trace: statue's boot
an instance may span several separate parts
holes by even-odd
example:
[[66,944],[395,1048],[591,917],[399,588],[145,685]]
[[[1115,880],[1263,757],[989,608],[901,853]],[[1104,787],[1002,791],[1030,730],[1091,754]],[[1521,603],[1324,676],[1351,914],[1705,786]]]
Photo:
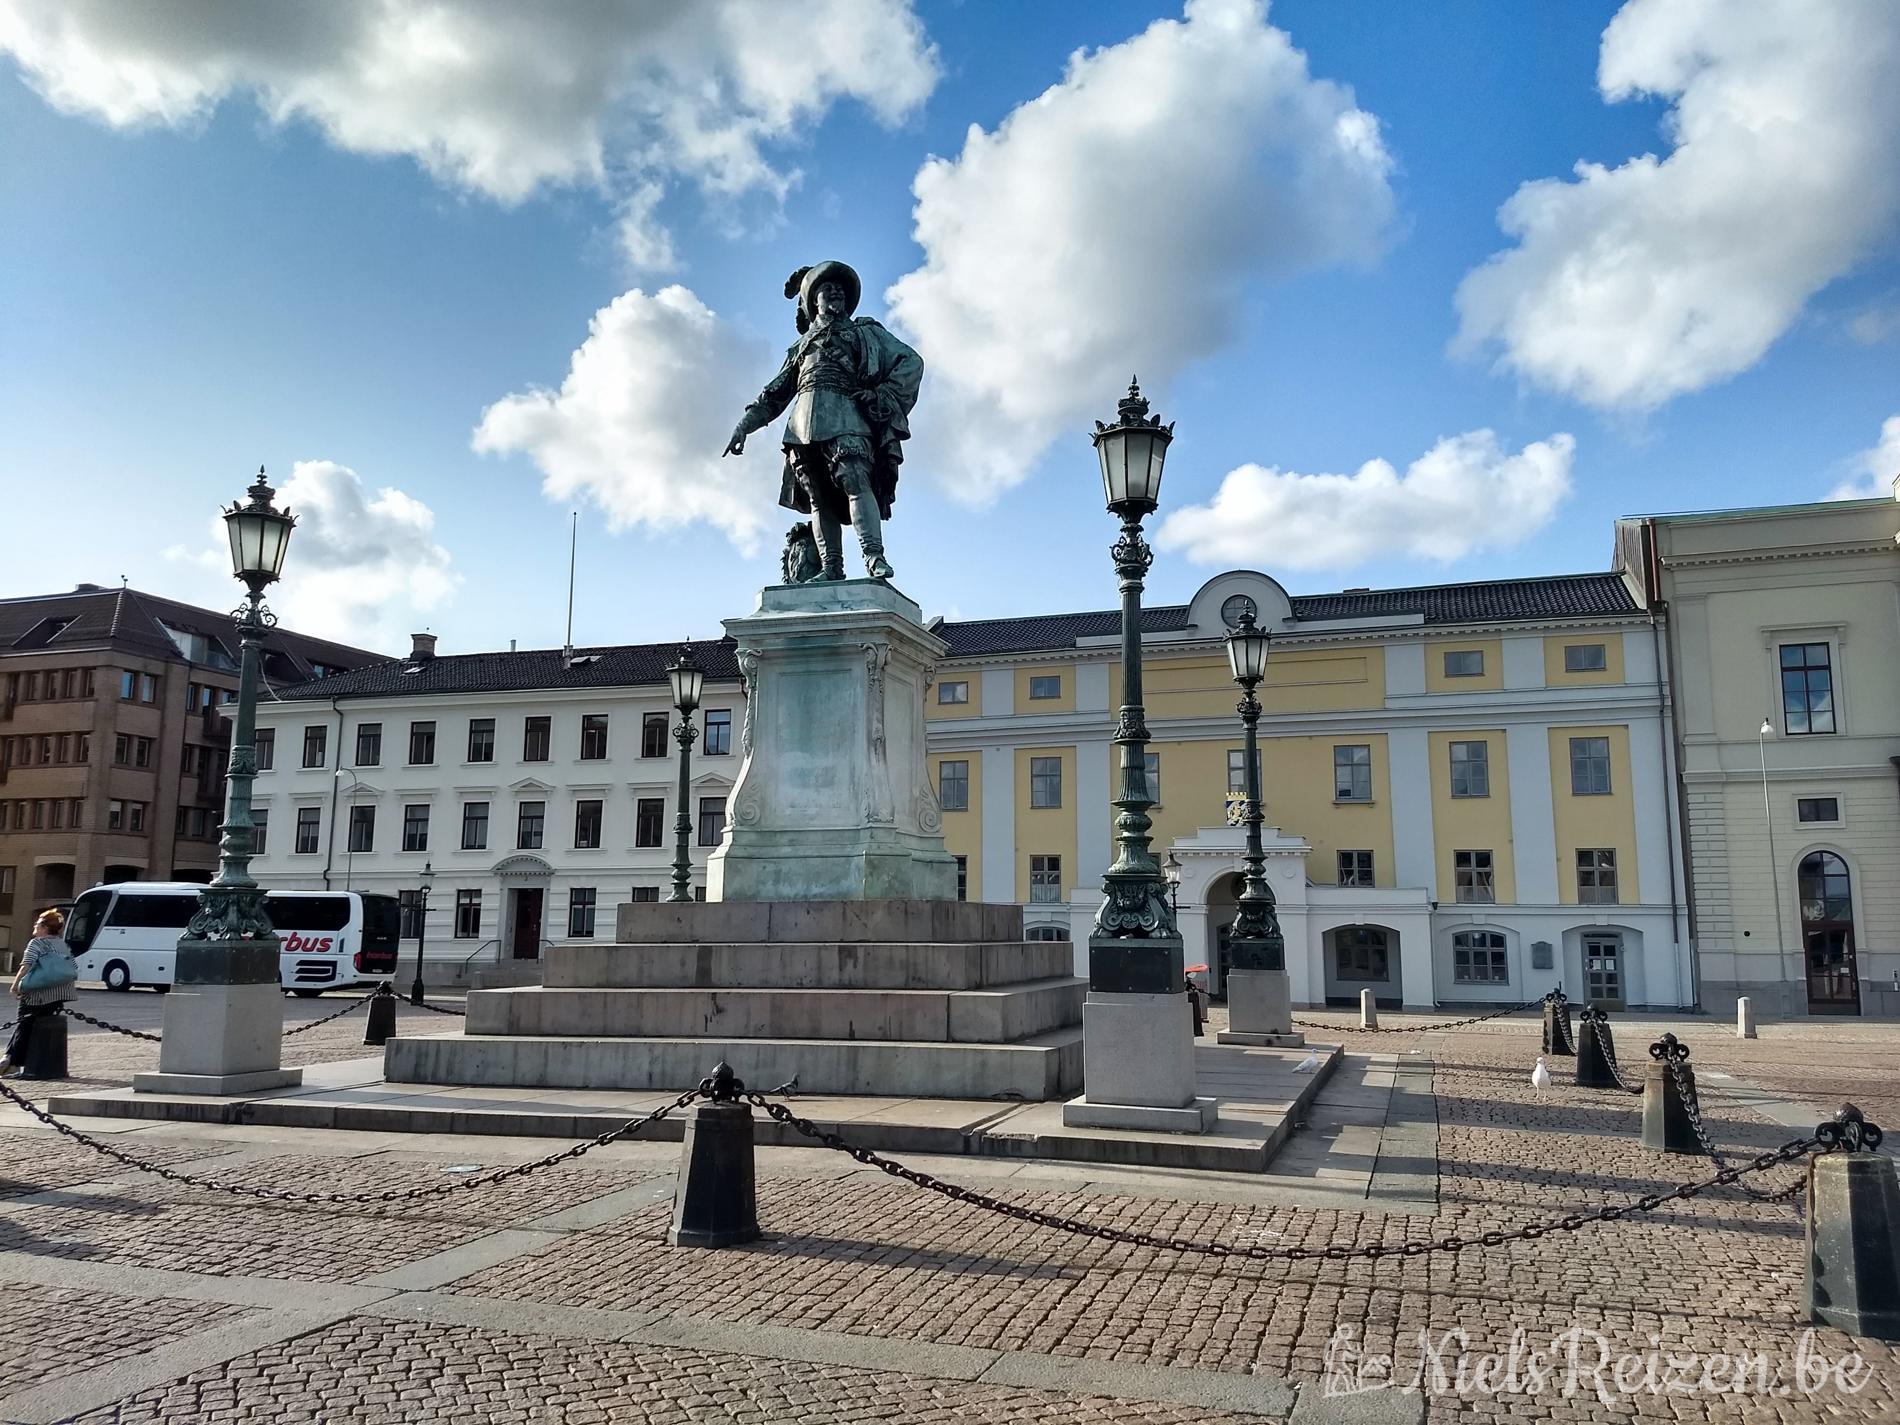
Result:
[[868,496],[851,496],[850,507],[852,522],[858,538],[867,573],[871,579],[889,580],[895,572],[884,556],[881,516],[875,498]]
[[815,510],[810,522],[821,563],[821,569],[814,581],[836,581],[844,579],[842,537],[842,529],[838,518],[821,510]]

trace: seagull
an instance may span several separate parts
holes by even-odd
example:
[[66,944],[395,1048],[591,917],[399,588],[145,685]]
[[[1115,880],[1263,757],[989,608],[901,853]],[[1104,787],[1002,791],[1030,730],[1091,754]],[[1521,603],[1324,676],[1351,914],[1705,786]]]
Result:
[[1546,1065],[1544,1056],[1539,1055],[1531,1075],[1531,1082],[1534,1088],[1540,1091],[1547,1089],[1551,1083],[1551,1075]]
[[1316,1069],[1319,1061],[1315,1050],[1309,1050],[1307,1056],[1293,1068],[1293,1073],[1308,1073]]

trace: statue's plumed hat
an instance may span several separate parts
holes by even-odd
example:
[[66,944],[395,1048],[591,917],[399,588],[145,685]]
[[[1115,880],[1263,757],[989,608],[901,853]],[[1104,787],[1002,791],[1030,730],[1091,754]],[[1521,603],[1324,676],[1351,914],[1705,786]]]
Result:
[[786,281],[785,296],[797,298],[801,332],[814,315],[813,304],[816,290],[827,281],[837,283],[844,291],[847,315],[855,313],[861,297],[861,280],[853,268],[841,261],[827,260],[813,266],[799,269]]

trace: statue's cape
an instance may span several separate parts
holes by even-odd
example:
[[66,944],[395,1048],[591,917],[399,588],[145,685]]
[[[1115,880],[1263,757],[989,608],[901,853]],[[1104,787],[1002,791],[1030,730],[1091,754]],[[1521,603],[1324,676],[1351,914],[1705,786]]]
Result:
[[[889,519],[903,456],[902,442],[910,437],[908,417],[918,398],[923,371],[922,357],[871,317],[851,318],[863,341],[869,367],[865,384],[872,394],[860,406],[872,433],[873,457],[872,486],[882,516]],[[780,505],[809,514],[811,503],[796,475],[794,458],[788,450],[782,481]],[[795,362],[800,347],[796,342],[788,351],[788,362]],[[833,511],[842,520],[848,520],[848,509],[840,508]]]

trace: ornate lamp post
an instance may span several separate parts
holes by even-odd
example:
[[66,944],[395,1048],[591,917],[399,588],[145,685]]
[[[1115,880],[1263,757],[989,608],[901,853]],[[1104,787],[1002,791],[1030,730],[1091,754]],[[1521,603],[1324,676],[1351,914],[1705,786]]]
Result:
[[1255,691],[1264,677],[1271,634],[1256,625],[1253,611],[1247,608],[1229,634],[1227,644],[1231,673],[1244,694],[1237,708],[1244,727],[1244,751],[1246,847],[1242,890],[1229,936],[1230,970],[1226,986],[1231,1028],[1219,1035],[1219,1043],[1293,1046],[1304,1045],[1304,1036],[1293,1031],[1290,1019],[1290,990],[1285,969],[1285,942],[1277,917],[1275,898],[1266,879],[1262,836],[1262,786],[1257,730],[1261,707]]
[[434,876],[431,861],[427,861],[418,876],[420,884],[420,904],[417,917],[417,942],[416,965],[410,998],[411,1004],[419,1006],[425,1003],[424,976],[423,972],[428,900]]
[[699,733],[692,720],[700,701],[704,678],[689,646],[683,644],[668,671],[673,703],[681,719],[673,734],[680,747],[678,795],[678,813],[676,819],[676,852],[672,874],[672,890],[668,897],[670,903],[692,902],[689,840],[692,832],[692,820],[689,810],[691,749]]
[[1183,948],[1164,874],[1151,849],[1150,791],[1146,771],[1147,732],[1142,683],[1141,594],[1154,554],[1142,536],[1142,521],[1155,510],[1173,427],[1151,414],[1133,380],[1112,425],[1098,422],[1092,437],[1100,464],[1106,506],[1121,522],[1121,535],[1110,550],[1122,594],[1122,700],[1112,741],[1120,750],[1120,773],[1115,805],[1116,857],[1104,876],[1104,895],[1089,942],[1089,992],[1084,1008],[1084,1096],[1064,1105],[1067,1125],[1202,1131],[1214,1125],[1214,1101],[1194,1094],[1192,1015],[1185,989]]
[[301,1070],[281,1070],[282,1004],[278,939],[265,912],[264,894],[248,873],[255,838],[250,795],[256,773],[255,716],[263,637],[277,620],[263,605],[264,590],[280,577],[295,517],[276,506],[261,466],[247,499],[224,512],[235,576],[247,587],[246,600],[234,614],[240,647],[240,682],[229,757],[218,875],[199,894],[199,907],[181,937],[175,962],[174,993],[167,997],[159,1072],[135,1076],[135,1088],[153,1091],[234,1094],[300,1082]]

